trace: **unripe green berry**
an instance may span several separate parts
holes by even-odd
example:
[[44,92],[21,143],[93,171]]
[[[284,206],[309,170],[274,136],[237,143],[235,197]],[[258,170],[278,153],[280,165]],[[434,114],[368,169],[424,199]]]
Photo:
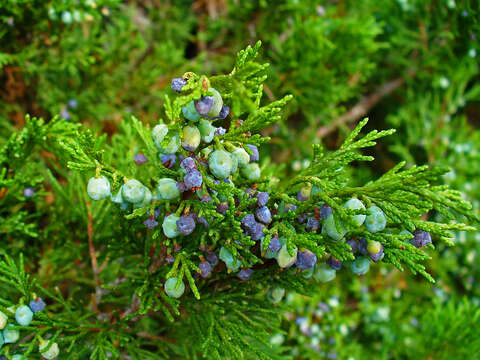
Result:
[[164,234],[169,238],[174,238],[180,235],[180,234],[177,227],[177,222],[180,218],[174,214],[167,215],[164,219],[162,226]]
[[367,247],[367,251],[370,253],[375,254],[379,253],[382,249],[382,245],[380,242],[371,240],[373,241],[369,241]]
[[229,153],[223,150],[214,150],[209,156],[208,162],[210,170],[213,175],[219,179],[223,179],[227,178],[230,174],[232,169],[232,161],[231,157]]
[[125,201],[132,203],[138,203],[142,202],[145,196],[145,187],[142,183],[135,179],[129,179],[122,187],[122,196]]
[[94,200],[101,200],[111,195],[110,184],[108,180],[105,176],[101,175],[99,178],[94,177],[90,178],[87,187],[87,192],[90,197]]
[[159,181],[156,188],[158,194],[158,198],[161,200],[172,200],[176,199],[180,197],[180,191],[177,186],[177,182],[174,180],[170,178],[163,178],[159,180]]
[[175,277],[170,277],[165,283],[164,288],[167,295],[173,298],[180,298],[183,294],[185,290],[185,284],[177,278]]
[[200,143],[200,141],[201,137],[200,132],[197,127],[193,125],[188,125],[190,126],[185,126],[182,131],[182,147],[186,150],[190,152],[192,152],[196,150]]
[[249,163],[241,169],[242,175],[249,180],[254,181],[260,179],[261,173],[259,166],[257,163]]
[[283,245],[279,252],[277,257],[277,261],[278,265],[282,268],[286,268],[289,267],[294,264],[297,258],[297,254],[298,250],[296,247],[293,250],[292,255],[289,253],[286,245]]

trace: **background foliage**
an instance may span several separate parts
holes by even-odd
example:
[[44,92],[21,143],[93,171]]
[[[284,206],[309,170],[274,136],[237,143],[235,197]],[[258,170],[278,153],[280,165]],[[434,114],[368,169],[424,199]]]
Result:
[[[165,94],[170,93],[170,80],[188,71],[215,75],[230,72],[237,51],[262,39],[259,63],[270,62],[263,100],[265,104],[289,94],[295,95],[280,123],[262,131],[273,139],[261,148],[261,157],[285,166],[292,177],[308,164],[312,143],[323,143],[327,149],[337,148],[357,122],[367,115],[370,119],[368,129],[397,128],[397,132],[366,152],[376,158],[373,164],[356,164],[349,175],[361,185],[390,169],[397,162],[450,166],[451,170],[441,181],[465,193],[478,215],[480,194],[479,67],[479,2],[446,0],[330,1],[248,1],[220,0],[174,1],[153,0],[145,1],[92,0],[22,1],[7,0],[0,5],[0,148],[23,155],[2,165],[0,172],[0,230],[1,252],[17,259],[24,253],[26,270],[47,293],[42,295],[53,300],[49,308],[63,323],[86,328],[84,332],[72,334],[72,344],[96,333],[93,358],[101,359],[118,355],[118,350],[108,338],[113,327],[102,318],[96,319],[95,301],[83,304],[69,280],[74,272],[77,282],[95,287],[89,261],[81,257],[89,252],[89,238],[108,247],[119,243],[111,238],[124,233],[125,241],[123,262],[113,263],[99,250],[98,263],[109,268],[101,280],[107,286],[95,293],[119,309],[126,308],[131,299],[120,296],[132,283],[114,283],[122,271],[139,286],[143,275],[128,267],[129,237],[134,235],[116,215],[111,204],[90,204],[85,193],[87,175],[69,172],[56,139],[71,137],[82,123],[102,137],[95,141],[96,150],[108,143],[122,154],[107,152],[106,157],[115,157],[118,166],[136,172],[131,159],[138,149],[131,140],[133,130],[121,120],[134,114],[142,123],[153,125],[161,117]],[[432,284],[383,264],[359,279],[342,272],[334,281],[318,286],[311,297],[289,294],[280,326],[285,331],[272,337],[276,355],[310,359],[418,358],[425,359],[475,358],[480,351],[479,339],[471,336],[479,331],[480,277],[480,234],[459,232],[453,248],[438,243],[426,268],[438,282]],[[144,333],[133,342],[134,328],[121,339],[121,346],[141,359],[149,357],[159,339]],[[0,284],[1,296],[14,302],[19,294],[5,282]],[[189,351],[167,341],[159,357]],[[81,323],[71,308],[92,307]],[[139,329],[154,327],[155,318],[138,318]],[[55,318],[40,318],[45,332],[57,326]],[[20,292],[28,292],[29,280],[20,271]],[[37,190],[33,199],[23,196],[23,188],[30,186]],[[228,328],[243,320],[232,316],[222,325]],[[230,305],[212,304],[220,314],[228,310]],[[196,338],[194,332],[187,336],[185,347]],[[120,316],[112,309],[111,318]]]

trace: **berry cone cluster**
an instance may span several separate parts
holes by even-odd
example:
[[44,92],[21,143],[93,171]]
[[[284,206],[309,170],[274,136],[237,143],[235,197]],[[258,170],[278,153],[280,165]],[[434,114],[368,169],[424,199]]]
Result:
[[[181,249],[180,243],[188,246],[188,239],[204,239],[212,225],[221,226],[228,222],[242,232],[242,236],[248,240],[241,242],[237,239],[232,242],[254,254],[253,260],[246,260],[230,246],[233,239],[220,239],[213,244],[199,246],[203,252],[197,265],[197,278],[209,278],[214,271],[222,271],[223,267],[216,269],[220,259],[229,273],[235,273],[237,278],[245,282],[254,276],[255,263],[274,261],[281,270],[294,266],[307,278],[311,277],[322,282],[331,281],[342,266],[342,261],[331,256],[318,258],[314,248],[297,247],[294,241],[280,231],[281,224],[293,219],[295,231],[302,234],[317,234],[330,241],[347,242],[356,260],[347,262],[353,273],[360,275],[368,272],[370,263],[380,261],[384,255],[384,246],[378,241],[352,238],[347,241],[346,235],[352,231],[365,231],[372,234],[381,232],[386,228],[387,218],[382,210],[374,205],[367,207],[358,198],[352,198],[343,203],[343,208],[352,215],[348,222],[343,220],[325,203],[315,203],[315,195],[324,191],[320,188],[307,183],[296,194],[296,204],[286,202],[278,196],[273,197],[266,191],[261,190],[262,182],[258,146],[244,142],[225,139],[226,129],[215,124],[222,123],[230,114],[230,108],[225,103],[221,93],[212,87],[207,87],[202,96],[189,102],[182,106],[179,119],[172,124],[159,123],[152,128],[151,135],[163,167],[169,169],[172,175],[158,179],[152,188],[135,179],[126,179],[116,192],[112,195],[110,182],[103,174],[89,179],[87,190],[90,197],[95,200],[109,198],[123,209],[148,207],[152,209],[143,224],[152,230],[160,225],[165,239],[174,243],[173,253],[169,252],[166,261],[167,265],[175,262],[175,252]],[[171,276],[165,281],[164,290],[170,297],[179,298],[184,293],[186,286],[181,277]],[[417,230],[411,242],[417,247],[426,245],[431,240],[428,233]],[[187,77],[172,79],[172,89],[181,94],[189,82]],[[269,297],[274,303],[283,297],[283,289],[271,289]],[[133,159],[138,166],[146,165],[148,158],[140,152]],[[313,212],[303,211],[300,205],[307,201],[314,202]],[[213,212],[204,211],[205,207]],[[242,139],[248,139],[249,133]]]

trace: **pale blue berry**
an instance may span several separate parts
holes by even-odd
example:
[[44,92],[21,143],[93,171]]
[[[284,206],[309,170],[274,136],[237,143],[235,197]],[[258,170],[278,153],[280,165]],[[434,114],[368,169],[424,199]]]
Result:
[[163,178],[158,181],[156,188],[158,195],[159,200],[171,200],[178,199],[180,196],[180,191],[177,186],[177,182],[173,179],[169,178]]
[[134,206],[138,208],[143,207],[150,205],[153,197],[151,191],[146,186],[145,189],[145,193],[144,197],[142,201],[138,203],[135,203]]
[[323,283],[329,282],[329,281],[333,280],[336,276],[336,272],[335,270],[330,268],[326,263],[321,263],[323,264],[319,264],[315,267],[314,278]]
[[277,257],[277,261],[278,265],[282,268],[287,268],[291,266],[296,262],[297,258],[297,251],[298,251],[296,247],[293,248],[292,253],[292,254],[289,253],[286,245],[284,245],[280,250]]
[[176,134],[172,136],[172,137],[165,147],[161,147],[160,146],[159,151],[165,154],[175,154],[178,150],[180,147],[181,142],[179,137],[178,134]]
[[385,215],[381,209],[379,207],[375,206],[371,206],[368,210],[365,222],[365,226],[368,231],[373,233],[381,231],[385,229],[386,223],[387,220]]
[[322,234],[326,234],[333,239],[337,241],[341,240],[343,238],[347,231],[343,225],[341,221],[340,222],[338,229],[335,222],[334,214],[330,214],[324,222],[322,228]]
[[251,181],[254,181],[260,179],[261,173],[259,165],[256,163],[249,163],[241,169],[242,175],[246,178]]
[[214,150],[209,156],[208,161],[210,170],[214,176],[218,178],[218,179],[222,179],[226,178],[230,175],[232,168],[232,161],[231,157],[229,153],[223,150]]
[[187,105],[182,107],[182,113],[186,119],[192,122],[197,122],[201,117],[201,115],[196,110],[194,101],[193,100]]
[[198,128],[201,136],[201,140],[205,142],[206,143],[210,143],[215,135],[215,131],[216,129],[211,123],[211,122],[205,119],[201,119],[198,125]]
[[200,132],[196,126],[191,125],[189,126],[185,126],[182,131],[183,134],[182,139],[182,147],[186,150],[190,152],[192,152],[196,150],[200,143],[201,137]]
[[[352,198],[350,199],[344,203],[343,207],[352,210],[366,210],[366,209],[364,205],[361,201],[356,198]],[[360,214],[358,215],[354,215],[352,219],[353,219],[353,221],[357,226],[361,226],[364,222],[366,218],[366,215]]]
[[250,160],[250,156],[245,149],[241,147],[242,148],[238,148],[233,151],[232,152],[232,156],[236,158],[238,162],[239,167],[243,167],[247,165],[248,164]]
[[363,275],[367,273],[369,269],[370,265],[370,260],[366,257],[358,257],[356,260],[351,263],[350,267],[353,273],[357,274],[358,275]]
[[285,295],[285,289],[280,287],[276,287],[269,290],[268,295],[268,297],[269,301],[275,304],[281,301]]
[[27,306],[26,305],[22,305],[17,308],[15,312],[15,318],[18,324],[22,326],[26,326],[29,325],[33,318],[33,313],[31,309]]
[[135,179],[129,179],[122,187],[122,196],[125,201],[132,203],[138,203],[142,202],[145,196],[146,188],[142,183]]
[[164,234],[169,238],[174,238],[180,235],[180,232],[178,231],[177,222],[180,218],[174,214],[167,215],[164,219],[162,226]]
[[212,107],[208,113],[206,114],[210,117],[217,117],[220,113],[222,109],[223,104],[223,100],[220,93],[214,88],[209,88],[208,91],[211,95],[213,97],[214,103]]
[[168,296],[174,298],[180,298],[183,294],[185,290],[185,285],[182,281],[175,277],[170,277],[165,283],[164,288]]
[[238,270],[240,268],[241,264],[241,263],[238,259],[234,259],[233,256],[230,251],[226,248],[222,246],[219,253],[219,257],[226,265],[229,270],[234,271]]
[[7,323],[8,319],[7,315],[6,315],[2,312],[0,310],[0,330],[4,329]]
[[237,172],[238,168],[238,159],[232,155],[231,156],[232,162],[232,166],[231,175],[233,175]]
[[87,192],[91,199],[96,200],[101,200],[106,198],[110,196],[111,194],[110,184],[108,180],[105,176],[102,175],[98,177],[93,177],[89,179],[87,187]]
[[152,133],[152,138],[158,150],[162,149],[162,148],[161,144],[168,132],[168,126],[164,124],[158,124],[153,128]]
[[49,341],[44,341],[40,344],[39,349],[41,354],[44,358],[48,360],[52,360],[56,358],[59,354],[59,347],[57,343],[55,342],[51,344],[51,347]]
[[18,341],[20,336],[20,334],[18,330],[14,329],[11,328],[12,325],[8,325],[3,331],[2,334],[3,332],[4,343],[8,344],[9,343],[14,343]]

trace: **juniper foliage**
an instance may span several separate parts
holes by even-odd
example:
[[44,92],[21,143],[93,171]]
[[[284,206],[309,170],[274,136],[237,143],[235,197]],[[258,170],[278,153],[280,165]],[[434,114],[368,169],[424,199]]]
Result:
[[[383,261],[422,275],[432,281],[423,264],[430,255],[407,242],[409,236],[398,234],[402,230],[420,229],[430,232],[435,241],[450,244],[454,231],[474,229],[455,218],[470,222],[477,219],[459,192],[437,184],[438,178],[449,170],[442,167],[414,166],[407,168],[402,162],[382,176],[361,186],[354,184],[349,169],[353,163],[374,160],[363,152],[394,130],[361,132],[367,121],[361,121],[336,151],[328,151],[320,145],[314,145],[310,165],[293,177],[282,164],[261,161],[262,178],[253,182],[235,175],[232,179],[236,186],[210,181],[204,168],[200,167],[205,182],[202,190],[210,192],[214,202],[204,202],[193,197],[184,197],[179,201],[158,200],[143,207],[122,211],[108,200],[91,201],[86,194],[86,177],[103,175],[109,178],[114,194],[127,179],[138,179],[151,188],[163,177],[181,180],[183,172],[163,166],[150,132],[157,119],[144,123],[133,117],[122,121],[120,131],[111,138],[57,117],[46,123],[39,119],[27,117],[25,129],[13,133],[0,152],[2,165],[8,166],[2,173],[3,202],[5,211],[5,243],[0,266],[2,296],[0,310],[11,317],[10,306],[31,301],[39,294],[48,300],[48,312],[38,314],[29,326],[18,326],[23,340],[17,345],[5,345],[0,352],[11,355],[15,350],[30,356],[38,356],[37,345],[43,339],[59,343],[64,359],[90,358],[95,359],[130,357],[136,359],[188,358],[283,359],[282,348],[270,346],[270,334],[279,330],[284,304],[270,305],[268,291],[276,286],[307,295],[312,293],[313,283],[293,268],[285,270],[260,255],[274,235],[285,238],[289,254],[296,248],[311,250],[321,262],[330,255],[345,261],[354,259],[347,242],[334,240],[319,232],[309,232],[296,220],[302,213],[317,213],[322,204],[330,206],[336,215],[335,226],[350,229],[346,236],[379,241],[386,251]],[[228,75],[204,76],[189,72],[183,75],[189,82],[174,99],[165,96],[163,120],[171,134],[181,130],[187,121],[181,116],[181,107],[207,94],[211,85],[218,90],[233,112],[222,124],[229,131],[215,137],[213,147],[217,149],[261,145],[270,139],[261,134],[262,129],[282,119],[282,109],[292,96],[262,105],[263,83],[267,66],[255,61],[260,47],[259,43],[238,53],[233,70]],[[264,230],[265,240],[262,250],[241,228],[240,219],[257,202],[244,194],[247,186],[270,192],[269,206],[275,210],[272,224]],[[161,226],[146,230],[144,220],[155,215],[155,208],[162,214],[174,213],[178,215],[194,212],[209,219],[209,229],[198,228],[193,234],[172,240],[163,236]],[[194,277],[206,250],[217,252],[223,246],[230,251],[234,259],[255,270],[249,281],[242,281],[220,265],[207,280]],[[368,207],[375,205],[383,210],[388,220],[387,230],[377,233],[368,232],[354,223],[351,216],[367,212],[342,208],[343,202],[355,196]],[[40,220],[12,210],[26,204],[20,193],[25,185],[39,184],[45,178],[55,200],[55,207],[48,206],[48,200],[33,200]],[[179,299],[170,298],[163,290],[164,280],[174,276],[186,282],[189,290]],[[24,234],[39,239],[23,251],[13,239],[16,232],[28,229]],[[319,189],[305,201],[296,200],[297,192],[306,187]],[[141,151],[149,160],[142,166],[135,165],[133,157]],[[216,207],[222,196],[229,206],[225,214],[217,212]],[[429,212],[442,214],[443,223],[421,217]],[[26,254],[31,260],[26,268],[36,275],[27,275],[23,258]],[[53,154],[54,158],[38,156],[40,150]],[[296,211],[281,211],[290,205],[296,205]],[[26,161],[30,158],[40,158],[38,163]],[[180,148],[179,153],[187,157],[188,152]]]

